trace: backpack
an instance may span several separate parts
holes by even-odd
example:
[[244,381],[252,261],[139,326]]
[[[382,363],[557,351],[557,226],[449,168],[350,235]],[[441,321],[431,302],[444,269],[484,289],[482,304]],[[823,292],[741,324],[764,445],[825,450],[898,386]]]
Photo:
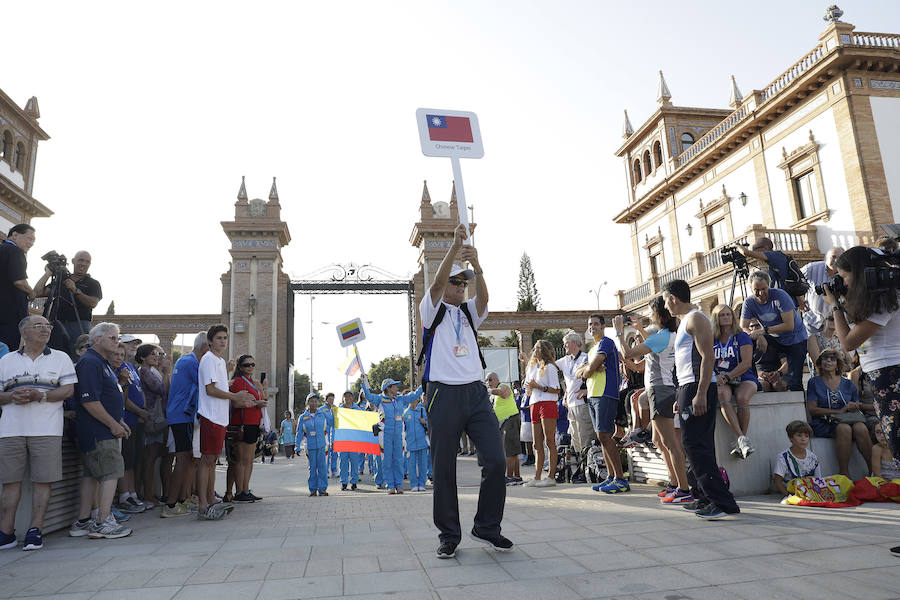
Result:
[[782,252],[786,260],[786,272],[782,273],[773,268],[769,268],[779,287],[789,294],[793,298],[804,296],[810,288],[810,284],[795,259],[789,255]]
[[[441,302],[431,327],[424,329],[422,348],[416,362],[416,366],[422,366],[426,351],[431,347],[436,329],[443,319],[447,311],[446,304]],[[477,329],[475,328],[473,318],[466,303],[462,302],[459,307],[467,318],[474,334],[478,351],[478,355],[483,369],[487,368],[481,349],[477,344]],[[423,373],[422,382],[423,385],[427,383]]]
[[596,440],[592,440],[592,444],[583,450],[584,457],[585,469],[588,478],[591,483],[598,483],[603,481],[607,478],[608,473],[603,456],[602,448]]

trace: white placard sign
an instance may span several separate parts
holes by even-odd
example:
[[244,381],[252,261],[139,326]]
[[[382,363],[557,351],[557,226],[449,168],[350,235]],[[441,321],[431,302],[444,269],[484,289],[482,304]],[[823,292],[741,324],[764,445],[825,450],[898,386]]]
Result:
[[417,121],[423,155],[437,157],[466,158],[482,158],[484,154],[477,115],[472,112],[438,109],[419,108],[416,112]]
[[364,340],[365,336],[361,319],[357,318],[336,326],[336,330],[342,347],[346,347],[354,345]]

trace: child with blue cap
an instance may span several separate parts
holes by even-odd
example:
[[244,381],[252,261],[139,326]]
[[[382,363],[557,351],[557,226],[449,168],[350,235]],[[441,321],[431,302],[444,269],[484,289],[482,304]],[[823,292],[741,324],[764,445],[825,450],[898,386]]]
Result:
[[317,496],[328,496],[327,485],[326,453],[329,448],[329,430],[325,414],[318,411],[319,397],[314,391],[306,397],[307,409],[298,419],[298,428],[295,447],[299,450],[302,439],[306,437],[307,447],[306,453],[309,460],[309,468],[308,485],[310,492],[310,497]]
[[381,386],[382,394],[378,395],[370,391],[367,377],[363,376],[362,385],[362,390],[368,402],[376,408],[382,415],[384,420],[383,424],[384,450],[383,462],[384,482],[390,494],[402,494],[403,468],[402,460],[403,456],[403,411],[412,401],[421,397],[423,392],[421,386],[414,392],[404,395],[399,395],[399,386],[401,382],[388,378],[383,380]]

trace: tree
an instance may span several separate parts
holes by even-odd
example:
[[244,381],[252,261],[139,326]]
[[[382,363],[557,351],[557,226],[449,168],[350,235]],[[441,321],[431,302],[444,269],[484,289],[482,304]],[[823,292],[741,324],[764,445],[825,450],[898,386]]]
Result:
[[[377,363],[373,363],[367,373],[368,378],[371,390],[376,393],[381,392],[380,387],[383,380],[388,378],[402,382],[400,386],[401,393],[404,388],[411,387],[409,380],[409,356],[392,355],[384,359]],[[357,394],[361,387],[359,378],[352,389]]]
[[533,339],[536,343],[539,340],[548,340],[553,346],[557,357],[562,356],[565,352],[563,342],[563,337],[565,336],[566,330],[560,329],[551,329],[547,330],[534,330]]
[[306,397],[309,393],[310,387],[310,379],[308,374],[302,374],[295,370],[294,373],[294,400],[293,413],[295,417],[303,413],[306,409]]
[[517,295],[518,304],[517,311],[535,311],[540,310],[540,300],[539,293],[536,286],[534,274],[530,258],[527,253],[523,253],[520,263],[519,285]]
[[479,348],[491,347],[493,343],[489,337],[478,334],[477,339],[477,344]]
[[113,299],[110,303],[106,313],[106,316],[114,316],[115,314],[115,306],[114,301]]
[[519,339],[518,335],[516,331],[511,330],[508,335],[504,337],[501,341],[501,347],[512,347],[517,348],[519,345]]

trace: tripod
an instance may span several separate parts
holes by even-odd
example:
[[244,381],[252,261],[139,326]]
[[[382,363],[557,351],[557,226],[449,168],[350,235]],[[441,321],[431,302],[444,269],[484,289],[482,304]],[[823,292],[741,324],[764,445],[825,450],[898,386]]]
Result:
[[749,267],[745,261],[742,265],[734,264],[733,276],[728,304],[733,308],[733,301],[737,285],[740,284],[740,289],[743,295],[743,299],[747,297],[747,283],[749,276]]
[[81,327],[81,322],[75,297],[71,291],[64,288],[63,283],[69,274],[65,267],[55,267],[53,271],[48,289],[48,296],[43,309],[43,315],[52,326],[51,337],[47,346],[73,355],[73,343],[66,329],[58,318],[59,305],[62,300],[61,294],[64,290],[68,297],[65,301],[69,302],[73,308],[81,332],[86,334]]

